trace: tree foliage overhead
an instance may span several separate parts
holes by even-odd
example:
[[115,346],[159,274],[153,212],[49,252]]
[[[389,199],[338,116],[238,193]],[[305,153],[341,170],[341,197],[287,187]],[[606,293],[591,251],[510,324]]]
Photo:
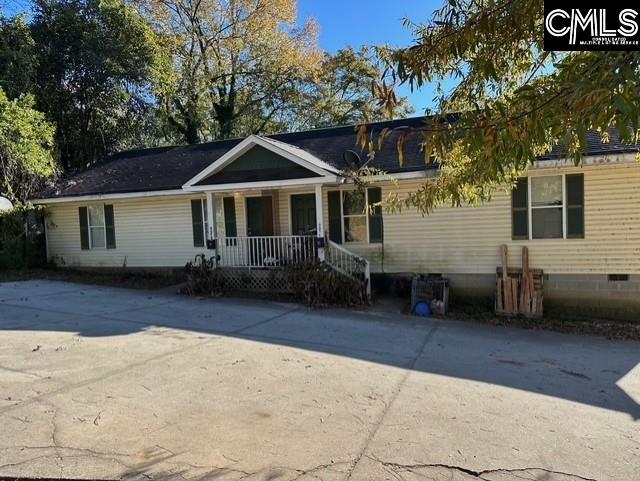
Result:
[[154,33],[149,26],[135,11],[118,0],[33,0],[34,14],[31,29],[34,42],[37,46],[36,97],[38,106],[57,127],[57,145],[63,165],[68,168],[85,166],[116,150],[139,145],[144,138],[144,127],[151,112],[151,86],[161,64],[161,52]]
[[[418,88],[432,81],[438,85],[435,114],[422,128],[402,131],[398,140],[399,160],[402,164],[402,145],[410,137],[418,137],[427,162],[437,161],[442,166],[442,175],[405,199],[403,204],[416,206],[425,212],[438,203],[460,203],[488,198],[495,186],[511,182],[529,166],[536,157],[549,152],[557,142],[567,149],[568,157],[578,163],[587,146],[586,133],[590,130],[601,132],[603,142],[607,142],[611,129],[615,128],[623,141],[637,145],[640,114],[640,52],[548,52],[543,50],[543,0],[448,0],[427,23],[405,23],[412,29],[415,40],[412,46],[400,50],[380,49],[390,68],[389,78],[379,86],[379,94],[389,107],[394,105],[393,88],[395,83],[403,82]],[[378,137],[383,141],[388,132],[381,132]],[[360,131],[360,140],[371,134]],[[451,112],[459,113],[452,122]],[[452,81],[456,87],[446,88]]]
[[369,122],[405,117],[414,111],[405,97],[398,99],[389,111],[374,98],[373,87],[382,75],[382,70],[374,53],[368,48],[364,47],[358,50],[349,47],[337,51],[334,55],[326,52],[316,77],[297,89],[300,100],[300,109],[297,115],[300,128],[315,128],[351,124],[364,121]]
[[334,54],[324,53],[317,47],[317,28],[313,19],[298,22],[295,0],[26,0],[27,10],[9,19],[0,11],[0,84],[9,99],[33,99],[33,105],[55,128],[54,156],[67,172],[86,167],[117,151],[163,144],[188,143],[261,133],[271,133],[403,116],[412,111],[403,98],[387,113],[372,95],[372,85],[382,74],[374,51],[347,48]]
[[166,117],[180,138],[191,144],[205,139],[226,138],[260,130],[287,105],[287,96],[299,80],[312,76],[322,58],[317,47],[316,24],[310,20],[300,26],[296,25],[296,0],[143,0],[135,3],[171,48],[175,73],[174,81],[158,93]]
[[35,53],[35,43],[31,35],[31,31],[22,14],[10,19],[0,18],[0,87],[10,99],[16,98],[21,94],[35,91],[35,85],[37,61]]
[[56,162],[52,154],[54,142],[54,127],[47,121],[42,113],[34,109],[34,98],[28,95],[21,96],[11,101],[0,87],[0,194],[14,201],[24,202],[35,192],[44,185],[45,181],[55,175],[58,171]]

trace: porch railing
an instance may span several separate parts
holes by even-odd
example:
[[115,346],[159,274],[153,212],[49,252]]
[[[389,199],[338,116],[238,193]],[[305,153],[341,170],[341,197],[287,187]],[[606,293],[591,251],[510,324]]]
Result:
[[325,261],[336,270],[366,283],[367,296],[371,295],[370,278],[370,264],[368,260],[346,249],[333,241],[326,240]]
[[295,236],[259,236],[237,237],[225,237],[217,239],[217,252],[219,256],[218,265],[224,267],[268,268],[272,268],[295,264],[301,264],[316,259],[317,255],[315,236],[293,235]]

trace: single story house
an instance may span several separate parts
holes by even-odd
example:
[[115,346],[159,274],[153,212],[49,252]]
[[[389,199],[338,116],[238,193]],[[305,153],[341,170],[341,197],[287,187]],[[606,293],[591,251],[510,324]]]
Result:
[[[194,145],[144,149],[119,153],[69,179],[62,187],[33,201],[46,207],[47,258],[61,266],[153,268],[180,267],[200,253],[215,257],[217,267],[247,268],[257,271],[319,256],[350,273],[360,268],[375,277],[405,273],[441,273],[451,279],[452,295],[493,296],[501,244],[509,245],[510,265],[520,266],[521,246],[528,246],[531,267],[545,270],[545,303],[560,301],[563,306],[599,308],[611,314],[640,312],[640,165],[636,160],[637,149],[613,140],[605,145],[596,133],[589,135],[589,149],[581,166],[575,166],[558,151],[536,161],[514,191],[497,190],[491,201],[476,206],[440,207],[425,216],[410,208],[392,214],[380,209],[366,213],[365,205],[379,201],[393,188],[402,194],[416,189],[438,173],[435,167],[426,167],[416,141],[405,144],[405,163],[400,167],[393,138],[369,165],[387,171],[396,181],[378,180],[362,193],[340,174],[355,156],[344,152],[357,150],[353,125],[301,132],[218,141]],[[422,117],[371,124],[372,129],[422,125]]]

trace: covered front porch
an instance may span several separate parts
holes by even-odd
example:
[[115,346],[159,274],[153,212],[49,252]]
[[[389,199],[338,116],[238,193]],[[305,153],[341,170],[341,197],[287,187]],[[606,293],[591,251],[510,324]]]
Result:
[[326,251],[324,203],[322,187],[318,185],[309,189],[274,189],[219,192],[207,192],[206,211],[208,230],[208,247],[216,252],[216,265],[222,267],[272,268],[320,260],[324,260]]
[[201,201],[192,201],[192,212],[194,220],[194,239],[198,232],[203,232],[203,243],[209,251],[214,268],[243,269],[251,271],[280,269],[289,266],[322,263],[341,273],[365,282],[369,291],[369,262],[330,240],[325,226],[329,225],[328,205],[329,199],[328,192],[337,190],[344,183],[336,169],[305,152],[289,145],[252,135],[186,184],[185,189],[203,193]]

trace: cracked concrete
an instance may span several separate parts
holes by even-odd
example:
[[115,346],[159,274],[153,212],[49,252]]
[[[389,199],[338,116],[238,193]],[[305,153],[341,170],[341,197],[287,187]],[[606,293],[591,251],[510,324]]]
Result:
[[227,299],[200,300],[159,293],[40,281],[0,284],[0,476],[145,480],[402,480],[501,481],[512,480],[579,481],[637,481],[640,462],[640,344],[538,332],[335,310],[311,311],[289,304]]

